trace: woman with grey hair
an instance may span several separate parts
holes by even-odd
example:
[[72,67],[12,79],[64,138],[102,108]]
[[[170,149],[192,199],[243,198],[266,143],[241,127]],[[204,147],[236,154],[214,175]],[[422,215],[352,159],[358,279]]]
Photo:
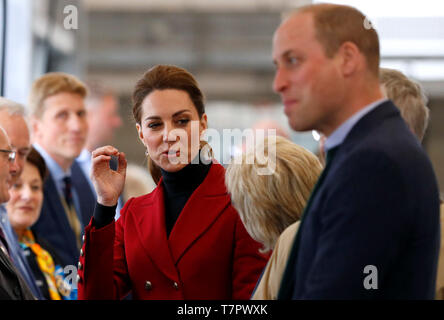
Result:
[[[232,200],[233,205],[239,213],[247,231],[253,239],[263,244],[262,251],[266,252],[274,248],[273,253],[251,299],[276,299],[289,251],[298,227],[303,210],[322,169],[322,165],[314,154],[284,138],[279,136],[266,137],[263,142],[234,159],[227,169],[226,174],[226,184]],[[267,161],[267,168],[273,168],[265,174],[264,170],[265,166],[263,155]]]

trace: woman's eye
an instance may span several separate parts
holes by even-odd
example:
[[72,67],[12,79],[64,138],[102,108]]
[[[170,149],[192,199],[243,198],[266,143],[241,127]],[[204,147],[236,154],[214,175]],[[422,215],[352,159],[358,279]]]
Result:
[[31,186],[31,189],[34,191],[40,191],[41,189],[41,187],[37,185],[33,186]]
[[159,128],[158,127],[162,124],[158,123],[149,123],[148,126],[148,128],[153,129]]
[[178,123],[181,125],[185,125],[191,120],[187,119],[181,119],[177,121],[179,122]]
[[26,158],[29,153],[29,151],[27,150],[19,150],[18,153],[19,157],[24,158]]

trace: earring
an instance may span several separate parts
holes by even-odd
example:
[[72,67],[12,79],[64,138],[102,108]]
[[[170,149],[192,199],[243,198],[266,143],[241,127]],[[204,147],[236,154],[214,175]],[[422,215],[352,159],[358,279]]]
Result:
[[145,152],[145,156],[148,157],[149,155],[149,153],[147,149]]

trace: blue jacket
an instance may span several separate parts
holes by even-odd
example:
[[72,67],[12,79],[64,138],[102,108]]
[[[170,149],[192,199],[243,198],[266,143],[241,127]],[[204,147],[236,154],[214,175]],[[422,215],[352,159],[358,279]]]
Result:
[[[64,265],[72,265],[76,266],[79,258],[79,250],[74,232],[71,228],[53,178],[50,174],[47,178],[44,185],[44,200],[40,216],[36,224],[32,227],[32,231],[47,240],[49,243],[57,252]],[[80,212],[77,212],[83,230],[88,223],[93,214],[95,203],[95,198],[81,168],[75,160],[71,168],[72,186],[76,191],[79,198],[80,206]]]
[[392,102],[387,101],[368,113],[353,127],[337,151],[327,175],[314,196],[312,203],[305,215],[305,220],[300,232],[299,250],[290,252],[296,259],[295,264],[288,264],[281,286],[280,299],[434,299],[440,237],[439,206],[439,195],[437,183],[430,161],[416,138],[410,131]]

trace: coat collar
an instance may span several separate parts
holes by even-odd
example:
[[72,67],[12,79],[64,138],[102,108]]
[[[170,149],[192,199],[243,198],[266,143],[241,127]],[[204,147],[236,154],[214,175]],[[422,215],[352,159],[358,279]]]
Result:
[[390,118],[397,117],[402,120],[399,109],[395,106],[391,100],[388,100],[383,103],[379,105],[368,113],[357,122],[345,139],[343,143],[345,145],[356,145],[363,140],[365,136],[372,133],[374,129],[379,127],[382,120]]
[[193,193],[188,200],[173,228],[168,239],[166,235],[164,197],[164,192],[161,179],[156,189],[150,195],[143,197],[143,201],[134,207],[131,214],[134,215],[136,224],[142,245],[153,261],[164,274],[174,281],[178,281],[178,274],[175,266],[190,247],[210,228],[212,224],[220,215],[230,202],[230,198],[227,193],[224,181],[225,170],[219,163],[213,163],[209,171],[207,176],[201,184]]

